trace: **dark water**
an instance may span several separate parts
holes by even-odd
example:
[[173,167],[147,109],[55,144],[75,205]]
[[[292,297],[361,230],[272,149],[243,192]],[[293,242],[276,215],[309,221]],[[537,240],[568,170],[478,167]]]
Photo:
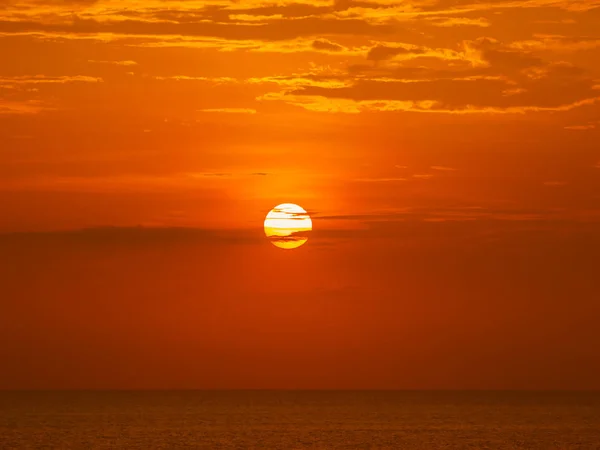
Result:
[[335,448],[380,449],[600,449],[600,393],[466,392],[304,391],[166,391],[162,392],[0,392],[0,449],[171,449],[184,448],[223,449],[274,449]]

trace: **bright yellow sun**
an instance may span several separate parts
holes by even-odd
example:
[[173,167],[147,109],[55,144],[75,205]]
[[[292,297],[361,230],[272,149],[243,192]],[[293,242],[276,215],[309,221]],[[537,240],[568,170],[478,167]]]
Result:
[[270,211],[265,218],[264,225],[265,234],[270,240],[272,244],[280,248],[287,249],[293,249],[299,247],[308,240],[307,233],[312,230],[312,221],[306,210],[296,204],[286,203],[277,206]]

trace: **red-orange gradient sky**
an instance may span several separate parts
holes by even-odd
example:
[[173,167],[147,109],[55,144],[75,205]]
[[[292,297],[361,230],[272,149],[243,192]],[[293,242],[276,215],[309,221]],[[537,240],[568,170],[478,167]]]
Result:
[[[76,0],[0,0],[0,388],[475,388],[600,389],[600,56],[600,0],[277,0]],[[298,203],[312,215],[314,230],[307,244],[296,250],[277,250],[262,234],[262,220],[271,207],[284,202]]]

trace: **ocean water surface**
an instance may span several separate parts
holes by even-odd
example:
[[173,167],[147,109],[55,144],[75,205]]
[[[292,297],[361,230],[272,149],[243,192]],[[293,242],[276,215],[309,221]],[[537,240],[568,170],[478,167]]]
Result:
[[600,449],[600,392],[512,392],[366,391],[70,391],[66,392],[0,392],[0,449],[339,449],[541,449]]

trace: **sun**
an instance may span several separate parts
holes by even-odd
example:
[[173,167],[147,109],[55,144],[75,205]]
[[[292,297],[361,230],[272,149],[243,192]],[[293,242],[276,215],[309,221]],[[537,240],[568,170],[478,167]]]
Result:
[[265,233],[273,245],[285,249],[292,249],[297,248],[304,244],[308,239],[307,235],[312,229],[312,221],[306,210],[296,204],[286,203],[274,207],[267,215],[264,222],[264,227]]

